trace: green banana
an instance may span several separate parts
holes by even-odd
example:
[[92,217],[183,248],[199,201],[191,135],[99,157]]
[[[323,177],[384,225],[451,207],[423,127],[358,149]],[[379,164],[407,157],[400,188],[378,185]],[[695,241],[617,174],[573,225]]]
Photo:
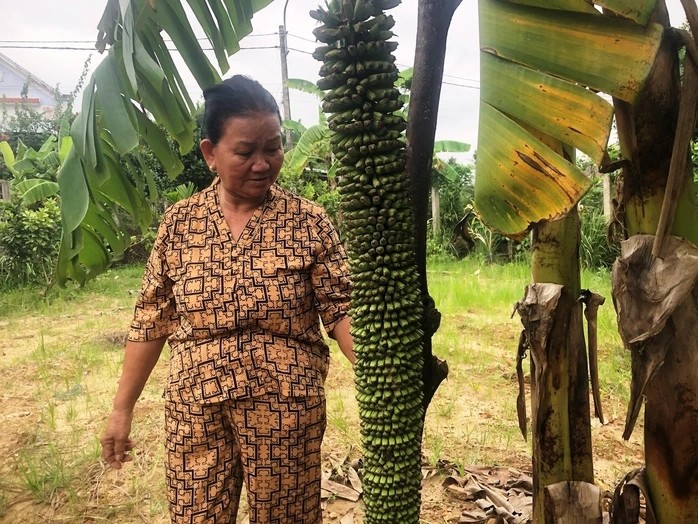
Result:
[[395,20],[381,11],[397,4],[395,0],[330,0],[326,14],[317,13],[323,24],[316,34],[319,40],[334,44],[335,48],[321,47],[314,55],[324,61],[317,86],[326,91],[322,105],[328,115],[329,138],[333,153],[341,165],[336,171],[352,281],[351,313],[355,352],[357,356],[355,371],[365,465],[363,472],[366,524],[392,523],[417,524],[419,517],[421,411],[421,302],[414,260],[413,218],[409,200],[408,185],[404,175],[406,156],[403,119],[394,113],[404,105],[395,86],[397,75],[393,53],[398,43],[390,41]]

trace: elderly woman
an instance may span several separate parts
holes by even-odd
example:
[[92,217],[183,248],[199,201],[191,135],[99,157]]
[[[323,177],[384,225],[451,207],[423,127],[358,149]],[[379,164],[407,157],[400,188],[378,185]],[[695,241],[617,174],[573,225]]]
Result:
[[165,392],[166,464],[171,519],[175,523],[235,523],[243,481],[248,491],[250,523],[320,523],[320,446],[326,424],[324,388],[329,356],[319,321],[350,361],[354,361],[347,313],[349,288],[345,254],[337,234],[322,208],[275,185],[283,160],[279,109],[273,97],[259,83],[242,76],[235,76],[206,90],[201,150],[210,169],[219,175],[210,187],[169,208],[164,217],[146,269],[126,347],[122,374],[111,414],[101,440],[104,460],[117,470],[128,460],[135,443],[129,438],[134,406],[167,340],[170,346],[169,378]]

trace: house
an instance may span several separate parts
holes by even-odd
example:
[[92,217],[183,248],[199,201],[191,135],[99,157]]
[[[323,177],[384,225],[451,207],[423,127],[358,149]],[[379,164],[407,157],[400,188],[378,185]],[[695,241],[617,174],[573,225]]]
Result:
[[[51,86],[0,52],[0,128],[7,118],[15,114],[16,106],[21,103],[27,104],[30,108],[45,114],[50,117],[59,103],[65,103],[70,96],[60,94],[56,88]],[[27,85],[26,98],[22,98],[22,92]]]

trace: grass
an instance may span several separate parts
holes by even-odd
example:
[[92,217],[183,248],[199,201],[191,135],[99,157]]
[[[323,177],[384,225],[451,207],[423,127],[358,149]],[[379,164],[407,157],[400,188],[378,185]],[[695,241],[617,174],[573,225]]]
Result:
[[[132,437],[138,442],[137,459],[122,471],[107,471],[99,461],[99,435],[108,414],[121,367],[123,342],[143,269],[124,266],[104,274],[83,288],[53,289],[46,294],[34,287],[0,294],[0,368],[5,385],[0,394],[0,420],[4,425],[0,440],[0,452],[11,459],[0,461],[0,522],[92,522],[103,521],[163,523],[168,522],[163,467],[162,390],[168,362],[162,358],[137,405]],[[522,468],[530,466],[529,446],[520,436],[516,420],[515,351],[521,324],[517,316],[511,317],[513,304],[522,297],[530,272],[524,265],[489,265],[470,259],[459,262],[441,262],[430,265],[429,288],[442,315],[441,327],[434,338],[434,352],[449,362],[450,374],[436,394],[427,415],[423,446],[424,459],[436,466],[446,460],[458,465],[503,465]],[[360,432],[350,364],[332,347],[333,362],[327,384],[328,425],[324,446],[324,456],[355,457],[360,456]],[[606,415],[622,424],[630,377],[628,358],[615,329],[615,318],[610,300],[599,310],[600,369],[602,393]],[[638,449],[638,443],[617,443],[617,438],[608,436],[615,428],[595,428],[601,463],[607,464],[609,475],[620,475]],[[608,273],[585,273],[583,285],[610,298]],[[621,452],[628,460],[616,459]]]

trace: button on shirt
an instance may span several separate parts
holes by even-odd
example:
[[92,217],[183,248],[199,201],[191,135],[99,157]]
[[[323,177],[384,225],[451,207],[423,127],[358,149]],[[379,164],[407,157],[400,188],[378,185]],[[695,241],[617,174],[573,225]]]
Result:
[[237,241],[233,239],[221,210],[217,179],[209,188],[169,208],[163,219],[146,269],[129,336],[131,341],[146,341],[167,336],[171,351],[167,398],[183,402],[208,403],[275,392],[288,397],[322,395],[329,362],[329,351],[322,334],[320,320],[329,333],[347,314],[349,303],[349,283],[344,249],[324,210],[316,204],[273,185],[265,201],[255,212]]

